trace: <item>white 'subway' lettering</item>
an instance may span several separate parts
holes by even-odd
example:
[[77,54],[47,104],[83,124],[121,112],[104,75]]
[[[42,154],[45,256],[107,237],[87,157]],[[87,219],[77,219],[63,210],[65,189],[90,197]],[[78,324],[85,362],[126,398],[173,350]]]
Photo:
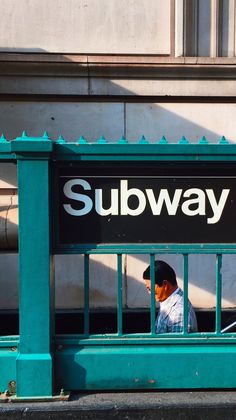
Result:
[[[71,189],[75,186],[81,186],[84,191],[93,191],[88,181],[78,178],[65,182],[63,190],[65,196],[70,199],[79,202],[83,205],[81,209],[75,209],[72,205],[67,203],[63,204],[65,211],[72,216],[83,216],[89,213],[94,207],[96,212],[101,216],[111,215],[115,216],[119,215],[124,216],[138,216],[145,211],[147,204],[149,204],[151,211],[154,216],[160,216],[165,207],[169,216],[175,216],[179,208],[187,216],[191,217],[196,216],[206,216],[207,224],[215,224],[220,220],[230,191],[230,189],[222,189],[218,202],[213,189],[209,189],[191,188],[184,191],[181,189],[175,189],[173,196],[170,197],[168,190],[163,188],[157,193],[148,188],[143,191],[137,188],[128,188],[128,180],[120,180],[120,189],[111,189],[110,197],[110,207],[105,209],[103,203],[103,189],[94,189],[94,202],[88,195],[75,192]],[[136,208],[129,208],[129,200],[132,196],[136,197]],[[206,205],[208,201],[212,211],[212,216],[206,215]]]

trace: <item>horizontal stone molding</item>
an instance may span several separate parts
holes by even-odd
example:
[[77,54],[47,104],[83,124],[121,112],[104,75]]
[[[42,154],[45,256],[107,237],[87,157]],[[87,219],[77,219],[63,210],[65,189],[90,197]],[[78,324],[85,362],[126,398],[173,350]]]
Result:
[[201,57],[179,57],[175,58],[167,56],[109,55],[79,55],[69,54],[65,55],[53,54],[30,54],[0,53],[0,95],[30,95],[45,95],[49,94],[70,96],[77,95],[89,96],[100,95],[128,96],[132,95],[151,96],[227,96],[231,97],[235,95],[234,83],[236,78],[236,58],[219,57],[215,58]]

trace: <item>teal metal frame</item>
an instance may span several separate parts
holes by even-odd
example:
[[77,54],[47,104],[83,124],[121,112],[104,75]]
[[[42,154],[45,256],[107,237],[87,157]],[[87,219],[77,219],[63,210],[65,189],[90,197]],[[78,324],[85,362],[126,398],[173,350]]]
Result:
[[[50,178],[52,165],[56,162],[63,164],[74,161],[79,162],[165,162],[215,162],[221,163],[236,162],[236,145],[228,144],[227,140],[223,137],[218,144],[209,144],[204,137],[198,144],[191,144],[183,137],[178,144],[168,144],[165,137],[155,144],[149,144],[143,136],[137,144],[129,144],[123,137],[116,143],[107,143],[103,137],[93,144],[89,143],[82,137],[76,143],[68,143],[61,137],[56,141],[51,141],[46,132],[42,137],[32,138],[24,134],[12,141],[7,141],[3,135],[0,139],[0,161],[5,162],[16,162],[18,167],[19,218],[19,273],[20,295],[19,300],[20,322],[20,335],[16,337],[0,337],[0,390],[8,389],[9,384],[16,383],[16,394],[19,399],[24,398],[51,397],[62,388],[69,390],[132,389],[219,388],[236,388],[236,333],[221,333],[222,254],[236,254],[236,241],[232,244],[129,244],[93,245],[57,247],[56,253],[84,254],[84,334],[54,336],[54,320],[53,241],[51,206],[53,183]],[[154,259],[156,253],[161,254],[183,254],[184,302],[184,333],[155,335]],[[150,332],[141,334],[124,334],[122,319],[122,255],[134,253],[150,255],[152,289],[150,299]],[[117,334],[109,334],[91,335],[89,325],[89,254],[105,254],[117,254]],[[187,330],[188,278],[188,254],[216,254],[216,317],[215,332],[189,334]]]

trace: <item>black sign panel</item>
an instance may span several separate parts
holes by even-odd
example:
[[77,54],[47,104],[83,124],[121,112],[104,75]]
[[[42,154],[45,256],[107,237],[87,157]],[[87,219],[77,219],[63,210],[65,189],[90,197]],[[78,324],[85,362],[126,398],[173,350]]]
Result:
[[110,174],[103,171],[102,175],[79,171],[79,175],[65,171],[60,171],[59,180],[59,244],[99,244],[124,243],[236,243],[235,221],[236,217],[236,178],[232,176],[223,177],[219,176],[190,176],[132,175]]

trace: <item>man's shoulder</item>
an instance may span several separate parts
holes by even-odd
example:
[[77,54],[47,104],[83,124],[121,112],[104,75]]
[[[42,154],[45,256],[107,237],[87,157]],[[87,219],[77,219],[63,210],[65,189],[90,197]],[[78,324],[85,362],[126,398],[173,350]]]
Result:
[[183,304],[184,294],[182,289],[178,288],[175,293],[171,296],[171,305],[175,305],[174,306],[179,304]]

